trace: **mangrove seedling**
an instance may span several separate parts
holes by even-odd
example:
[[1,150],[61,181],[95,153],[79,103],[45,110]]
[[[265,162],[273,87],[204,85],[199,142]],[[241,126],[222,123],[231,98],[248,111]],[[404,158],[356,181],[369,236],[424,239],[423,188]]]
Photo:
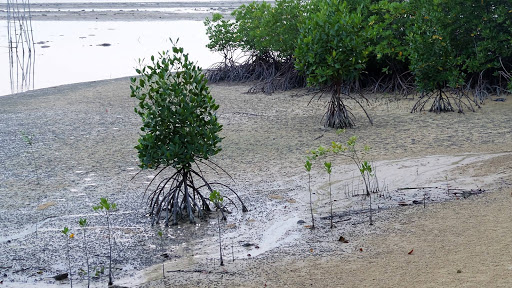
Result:
[[331,229],[334,227],[333,224],[333,212],[332,208],[333,206],[332,197],[331,182],[331,178],[332,166],[331,162],[324,162],[324,167],[327,173],[328,173],[329,191],[329,195],[330,211],[330,227]]
[[162,231],[158,231],[157,235],[159,236],[160,242],[160,249],[162,253],[162,257],[164,257],[164,260],[162,262],[162,274],[164,279],[165,277],[165,258],[163,252],[164,254],[163,233]]
[[[347,141],[346,145],[339,142],[332,142],[331,147],[327,149],[321,146],[317,149],[309,152],[312,154],[308,156],[308,160],[316,160],[318,157],[326,155],[328,153],[332,153],[346,157],[352,160],[353,163],[356,164],[363,182],[365,195],[369,197],[370,207],[370,225],[373,225],[372,216],[371,193],[378,192],[378,182],[372,166],[364,157],[371,147],[367,146],[366,145],[361,153],[356,147],[357,141],[357,136],[352,136]],[[372,183],[375,179],[376,186],[372,188]],[[338,130],[338,134],[343,133],[344,129]]]
[[38,185],[39,183],[39,177],[38,168],[36,162],[34,158],[33,152],[34,138],[34,134],[30,135],[23,131],[20,132],[20,133],[23,140],[29,147],[29,152],[31,160],[36,176],[36,181]]
[[203,164],[211,169],[221,168],[209,159],[221,151],[220,143],[222,139],[219,134],[223,127],[218,121],[216,113],[219,107],[212,96],[201,68],[194,64],[181,47],[177,47],[173,44],[172,51],[160,52],[158,58],[151,56],[152,65],[147,65],[135,70],[141,77],[131,79],[131,96],[140,101],[134,111],[142,118],[141,134],[136,147],[140,163],[139,166],[142,170],[153,169],[157,171],[156,175],[146,188],[144,195],[159,176],[170,168],[174,171],[165,176],[148,195],[148,203],[153,225],[164,218],[166,227],[171,220],[173,225],[177,225],[179,220],[188,218],[191,223],[195,223],[195,214],[204,219],[206,218],[205,213],[211,211],[207,195],[213,191],[213,186],[221,186],[230,190],[241,203],[243,212],[248,211],[242,200],[234,190],[222,183],[207,181],[198,165]]
[[307,160],[306,161],[304,166],[308,174],[308,188],[310,199],[310,209],[312,221],[312,225],[311,228],[314,229],[315,227],[314,223],[314,219],[312,203],[312,197],[311,184],[310,186],[311,180],[311,175],[310,170],[311,172],[312,165],[311,161],[309,159]]
[[[366,161],[362,161],[361,166],[360,165],[359,170],[363,178],[363,179],[367,178],[369,179],[375,175],[373,174],[372,173],[372,166]],[[373,225],[372,216],[372,197],[371,192],[367,183],[367,181],[364,181],[365,183],[366,194],[369,198],[369,215],[370,225]]]
[[87,272],[87,287],[89,288],[90,286],[90,267],[88,253],[88,247],[86,233],[86,229],[88,225],[87,220],[84,218],[80,218],[79,220],[79,224],[82,229],[83,233],[84,242],[83,243],[83,248],[86,260]]
[[112,241],[111,239],[112,237],[110,219],[110,215],[112,211],[117,209],[117,205],[114,203],[108,202],[107,198],[100,198],[100,202],[99,205],[93,206],[93,210],[96,211],[102,211],[106,218],[107,226],[107,231],[109,250],[109,281],[108,285],[112,285],[113,283],[112,266]]
[[[210,193],[209,197],[210,201],[214,203],[218,210],[222,211],[224,209],[222,205],[224,200],[222,195],[216,190],[214,190]],[[224,266],[223,260],[222,249],[221,227],[220,220],[220,216],[218,212],[217,215],[218,224],[219,238],[219,242],[220,262],[220,266]]]
[[69,234],[69,232],[70,232],[68,227],[64,227],[64,229],[60,232],[65,235],[66,241],[66,251],[68,263],[69,272],[69,276],[70,284],[71,288],[73,287],[72,276],[71,260],[70,255],[70,249],[69,240],[74,238],[74,234],[73,233]]
[[94,268],[95,273],[94,276],[95,278],[99,278],[101,281],[101,277],[104,273],[105,267],[103,266],[100,267],[96,266]]

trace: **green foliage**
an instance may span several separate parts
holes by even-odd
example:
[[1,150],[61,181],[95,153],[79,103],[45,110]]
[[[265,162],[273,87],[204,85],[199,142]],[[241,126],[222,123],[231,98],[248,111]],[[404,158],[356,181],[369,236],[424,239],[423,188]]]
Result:
[[[223,215],[222,220],[226,220],[223,209],[222,204],[224,200],[223,196],[216,190],[214,190],[210,192],[209,198],[211,202],[215,203],[215,206],[221,211]],[[219,239],[219,244],[220,262],[220,266],[224,266],[223,260],[222,249],[222,238],[220,221],[219,214],[217,214],[218,225]]]
[[309,16],[302,28],[295,53],[297,70],[307,76],[308,86],[326,86],[339,85],[344,82],[351,82],[358,79],[366,64],[368,55],[372,48],[369,44],[369,28],[365,25],[362,13],[362,7],[353,8],[348,6],[347,2],[336,0],[321,0],[316,2],[319,11]]
[[508,1],[466,1],[460,0],[448,1],[438,0],[434,1],[420,0],[411,0],[408,5],[412,16],[408,27],[407,38],[410,45],[409,53],[411,68],[415,75],[418,86],[422,91],[427,92],[446,87],[459,88],[464,83],[469,81],[468,75],[490,69],[494,71],[501,68],[501,59],[505,59],[505,63],[510,62],[512,43],[511,39],[512,9],[512,3]]
[[[327,157],[329,154],[338,155],[349,158],[356,165],[364,184],[365,190],[365,195],[369,198],[370,216],[369,214],[370,225],[373,225],[372,215],[371,192],[378,192],[378,187],[372,187],[372,182],[375,178],[374,169],[372,165],[366,160],[363,159],[368,156],[365,154],[370,151],[370,147],[365,145],[361,152],[357,147],[357,136],[352,136],[347,140],[345,144],[333,141],[328,149],[322,146],[314,150],[309,151],[306,157],[308,162],[317,160],[321,157]],[[324,162],[324,168],[329,176],[329,193],[331,228],[333,228],[333,220],[331,186],[331,175],[332,169],[331,162]],[[337,131],[338,135],[345,132],[344,128]],[[311,204],[311,197],[310,202]],[[312,214],[312,207],[311,212]]]
[[213,14],[211,19],[207,17],[204,21],[204,25],[206,26],[206,33],[210,42],[206,45],[210,50],[223,53],[225,59],[232,56],[232,54],[235,50],[239,48],[240,42],[238,32],[238,25],[235,21],[225,20],[224,18],[220,13]]
[[303,25],[305,12],[308,5],[306,1],[296,0],[277,0],[274,7],[267,2],[253,2],[246,5],[242,5],[232,13],[238,26],[238,31],[240,46],[244,51],[254,51],[261,55],[271,53],[275,53],[276,58],[283,59],[292,56],[295,49],[300,26]]
[[105,209],[106,211],[110,211],[118,209],[117,208],[117,204],[115,203],[108,202],[107,198],[100,198],[100,202],[99,205],[93,206],[93,210],[96,211]]
[[305,78],[294,69],[294,62],[293,53],[297,46],[297,37],[308,13],[310,2],[303,0],[278,0],[273,3],[255,1],[249,4],[245,4],[234,10],[232,14],[236,19],[232,21],[224,20],[221,15],[215,14],[204,22],[210,42],[207,47],[215,51],[221,52],[224,57],[224,61],[211,66],[206,73],[209,81],[233,81],[238,82],[255,81],[249,92],[262,92],[270,94],[277,90],[286,90],[305,86]]
[[105,267],[103,266],[99,268],[97,267],[95,267],[95,277],[99,277],[104,274]]
[[[368,195],[371,191],[371,183],[372,177],[374,177],[372,165],[366,160],[364,160],[368,151],[370,151],[370,147],[366,145],[360,151],[357,146],[357,136],[351,136],[346,142],[346,144],[333,141],[328,149],[322,146],[321,146],[314,150],[308,151],[307,162],[317,160],[318,158],[328,156],[329,154],[340,155],[351,159],[357,167],[365,184],[366,192]],[[329,175],[331,172],[331,162],[324,162],[324,170],[325,168]],[[339,130],[340,134],[345,130]],[[310,168],[311,170],[311,163]]]
[[[215,51],[233,51],[237,49],[260,56],[250,60],[257,63],[292,60],[291,64],[307,78],[308,85],[314,87],[332,87],[356,81],[365,88],[375,84],[373,91],[398,91],[402,93],[412,93],[416,86],[420,91],[427,93],[448,87],[460,89],[463,85],[482,86],[486,81],[502,90],[510,80],[508,76],[512,65],[512,2],[505,0],[468,1],[462,0],[355,0],[351,1],[331,0],[308,1],[300,0],[277,0],[273,5],[267,2],[254,2],[239,7],[233,13],[235,20],[227,21],[219,13],[204,21],[210,41],[208,47]],[[233,70],[231,76],[221,79],[232,79],[237,75],[245,75],[241,80],[265,78],[260,70],[278,69],[273,66],[265,66],[259,69]],[[255,73],[254,78],[250,78],[246,73]],[[476,81],[472,81],[476,76],[481,77]]]
[[85,218],[81,218],[80,217],[79,222],[80,227],[84,228],[87,227],[88,224],[86,219]]
[[365,173],[369,173],[367,174],[372,175],[372,167],[369,163],[369,162],[365,160],[365,161],[362,162],[360,167],[359,170],[362,175],[364,175]]
[[273,35],[267,39],[270,40],[269,47],[273,52],[278,54],[278,58],[286,58],[292,56],[297,46],[297,36],[300,32],[300,28],[305,22],[305,15],[309,8],[307,1],[295,0],[279,0],[275,2],[275,6],[271,11],[269,19],[265,19],[264,25],[269,31],[269,35]]
[[408,26],[410,15],[408,11],[408,2],[394,1],[380,1],[371,5],[371,13],[368,19],[368,25],[372,27],[371,32],[371,37],[374,47],[373,52],[377,60],[381,61],[382,69],[389,69],[388,65],[392,61],[407,62],[407,47],[409,44],[406,40],[406,30],[403,28]]
[[331,174],[332,170],[332,163],[330,162],[324,162],[324,167],[327,173],[330,174]]
[[22,131],[20,133],[24,142],[28,145],[31,146],[34,144],[33,140],[34,136],[33,134],[29,135],[26,132]]
[[[369,55],[372,50],[371,39],[372,35],[372,28],[368,24],[363,13],[368,7],[366,1],[361,1],[361,5],[349,4],[345,1],[335,0],[321,0],[315,2],[311,13],[302,27],[295,53],[295,68],[306,77],[308,86],[327,90],[332,93],[326,114],[325,126],[333,128],[350,128],[354,126],[353,115],[348,109],[341,97],[342,93],[350,96],[351,85],[357,83],[367,63]],[[371,118],[365,110],[366,115],[372,124]],[[358,102],[359,106],[364,110],[363,106]]]
[[456,49],[449,40],[448,21],[439,3],[443,1],[412,0],[410,4],[415,13],[411,24],[409,27],[407,38],[410,44],[408,53],[410,60],[410,66],[415,76],[418,87],[422,92],[429,93],[435,90],[441,89],[447,86],[454,88],[459,87],[463,82],[464,76],[460,68],[461,64],[460,58],[457,57]]
[[270,17],[267,15],[271,13],[272,7],[268,2],[257,2],[255,1],[247,5],[243,5],[233,11],[232,15],[234,16],[238,26],[238,31],[240,38],[240,47],[245,51],[255,51],[264,54],[269,52],[269,46],[270,46],[268,38],[268,27],[264,27],[264,21]]
[[209,197],[210,201],[218,205],[220,205],[224,200],[223,196],[217,190],[214,190],[210,193]]
[[501,67],[499,59],[512,56],[512,44],[511,40],[512,24],[512,5],[511,1],[499,0],[472,1],[454,0],[452,1],[440,1],[438,4],[440,9],[443,13],[446,20],[446,30],[448,31],[449,39],[453,46],[457,48],[458,56],[461,60],[463,70],[469,72],[480,72],[486,69],[492,68],[496,69]]
[[72,276],[71,262],[70,251],[69,239],[75,238],[73,233],[69,234],[70,232],[69,228],[68,227],[64,227],[60,232],[65,236],[66,240],[66,255],[68,262],[68,270],[70,283],[70,287],[73,287]]
[[140,136],[137,147],[141,169],[149,168],[156,169],[161,166],[168,167],[190,169],[192,163],[199,159],[207,159],[216,154],[222,149],[218,146],[221,140],[218,134],[223,127],[217,121],[216,113],[218,106],[210,93],[206,79],[200,67],[195,65],[184,52],[183,48],[173,47],[172,52],[166,51],[159,53],[159,58],[151,57],[152,64],[136,70],[140,77],[131,79],[131,96],[139,99],[139,104],[135,111],[142,119],[143,125],[140,130],[144,133]]
[[309,159],[307,161],[306,159],[305,165],[306,166],[304,166],[307,172],[310,172],[312,167],[312,164]]
[[310,212],[311,214],[312,224],[311,228],[313,229],[315,228],[314,221],[314,217],[312,204],[312,200],[311,181],[311,173],[312,164],[311,160],[312,158],[307,157],[307,159],[304,166],[306,170],[308,173],[308,189],[310,201]]

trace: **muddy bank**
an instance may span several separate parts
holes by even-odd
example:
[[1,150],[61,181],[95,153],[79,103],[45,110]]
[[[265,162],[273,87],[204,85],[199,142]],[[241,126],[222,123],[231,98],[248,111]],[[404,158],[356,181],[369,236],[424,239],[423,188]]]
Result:
[[[459,114],[408,113],[414,100],[370,96],[372,104],[369,108],[374,118],[374,127],[367,123],[362,112],[354,108],[358,126],[341,136],[321,125],[326,99],[309,103],[310,97],[301,89],[272,95],[246,94],[247,85],[211,85],[213,94],[220,106],[219,119],[224,126],[222,152],[213,159],[233,176],[235,184],[227,176],[208,172],[207,177],[217,177],[237,190],[251,211],[243,214],[235,208],[223,227],[226,265],[223,269],[213,263],[218,253],[215,216],[197,226],[186,224],[174,228],[150,227],[142,194],[153,173],[143,173],[130,181],[137,169],[136,145],[140,122],[133,110],[135,103],[129,96],[129,80],[125,78],[44,89],[0,98],[0,197],[0,259],[3,285],[23,287],[31,284],[58,285],[51,277],[66,271],[65,256],[61,253],[66,241],[60,232],[65,225],[77,234],[71,245],[75,284],[85,282],[77,273],[85,264],[78,219],[86,216],[91,225],[88,235],[93,266],[99,270],[106,265],[105,220],[90,208],[104,196],[118,204],[120,210],[113,215],[115,242],[114,265],[114,282],[134,287],[149,281],[148,287],[166,284],[260,286],[265,283],[283,286],[310,282],[315,286],[325,286],[319,274],[330,266],[341,271],[348,262],[356,279],[365,278],[359,267],[374,267],[372,279],[385,278],[390,287],[395,284],[382,265],[388,258],[393,264],[390,269],[403,269],[403,263],[398,260],[403,249],[416,251],[410,256],[430,255],[417,261],[450,261],[451,257],[460,257],[461,271],[473,271],[468,261],[483,260],[487,252],[473,242],[457,241],[455,250],[446,250],[447,241],[467,238],[485,232],[498,238],[493,245],[508,245],[500,220],[496,229],[484,230],[493,225],[493,219],[502,217],[509,198],[512,132],[510,110],[512,101],[499,102],[489,101],[475,113]],[[310,224],[306,174],[303,167],[304,154],[307,150],[348,138],[356,134],[362,143],[372,147],[371,156],[383,185],[395,200],[374,206],[375,225],[369,227],[367,213],[356,213],[367,205],[364,198],[346,196],[345,183],[358,183],[355,167],[348,161],[341,159],[333,163],[336,229],[328,229],[326,193],[327,178],[320,167],[313,167],[314,206],[318,229],[311,231],[306,226]],[[424,209],[421,204],[398,208],[399,197],[423,197],[399,194],[396,188],[436,186],[440,196],[450,189],[486,190],[489,196],[477,195],[467,198],[452,194],[450,203],[442,205],[430,200]],[[160,280],[163,249],[169,257],[165,260],[168,273],[165,281]],[[22,131],[33,136],[33,145],[27,145],[20,135]],[[435,238],[424,242],[431,227],[438,227]],[[408,282],[427,287],[430,283],[421,277]],[[165,232],[164,249],[160,248],[157,231]],[[491,262],[485,260],[482,268],[493,275]],[[429,262],[433,273],[442,273],[435,267],[448,267]],[[348,275],[338,271],[340,282],[348,281]],[[94,285],[105,285],[105,275],[101,275]],[[413,237],[401,246],[396,243],[409,236]],[[416,247],[430,247],[430,242],[437,242],[426,252]],[[339,243],[340,235],[348,239],[350,243]],[[477,281],[476,274],[465,279]],[[471,216],[479,213],[485,217]]]

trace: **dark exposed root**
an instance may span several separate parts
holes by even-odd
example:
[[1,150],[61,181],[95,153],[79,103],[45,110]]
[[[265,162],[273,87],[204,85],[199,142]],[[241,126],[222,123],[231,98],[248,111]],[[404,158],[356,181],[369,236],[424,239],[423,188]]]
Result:
[[355,117],[349,106],[345,104],[342,98],[343,95],[355,101],[361,108],[364,112],[371,125],[373,125],[373,121],[363,104],[361,100],[362,100],[368,104],[370,104],[369,100],[361,93],[357,94],[359,97],[354,97],[350,92],[355,87],[359,87],[357,82],[349,85],[336,85],[318,90],[312,90],[313,96],[308,104],[316,98],[319,100],[326,92],[329,92],[331,96],[327,106],[327,110],[322,119],[323,121],[325,118],[324,127],[334,128],[338,129],[353,128],[355,127]]
[[430,93],[422,93],[418,100],[412,108],[411,113],[424,111],[426,104],[432,100],[432,104],[428,112],[442,113],[440,112],[455,112],[448,96],[442,89],[440,89]]
[[[472,90],[473,98],[473,102],[478,104],[482,104],[491,94],[500,95],[502,91],[506,91],[506,88],[500,83],[490,83],[488,79],[484,76],[485,70],[480,72],[477,76],[470,78],[467,83],[465,90],[469,91]],[[476,81],[474,80],[476,77]]]
[[410,71],[406,71],[401,73],[394,73],[381,75],[379,78],[375,78],[371,77],[367,78],[364,85],[367,92],[374,93],[392,93],[400,95],[406,97],[409,95],[414,94],[416,90],[415,80],[413,75]]
[[324,127],[327,127],[339,129],[352,128],[355,126],[354,121],[355,117],[348,109],[348,108],[344,103],[341,97],[341,94],[335,91],[333,91],[330,99],[328,104],[328,108],[326,114],[324,115],[325,119]]
[[276,91],[285,91],[297,88],[305,87],[306,83],[304,76],[300,75],[295,69],[293,61],[288,61],[286,62],[278,62],[275,64],[275,69],[268,69],[271,73],[264,75],[254,86],[249,89],[248,93],[255,93],[262,92],[268,94],[272,93]]
[[[353,100],[358,104],[365,114],[371,125],[373,125],[373,121],[371,117],[366,110],[362,104],[358,99],[354,97],[350,94],[346,95]],[[361,93],[360,92],[359,97],[362,99],[368,104],[370,103],[368,99]]]
[[481,104],[492,95],[499,97],[503,94],[508,94],[512,93],[507,86],[512,80],[512,74],[507,69],[501,58],[500,59],[501,69],[491,68],[485,69],[478,73],[472,74],[466,79],[465,90],[472,92],[473,103]]
[[305,77],[301,75],[295,70],[293,58],[291,57],[281,60],[275,58],[271,53],[261,55],[257,54],[252,54],[245,56],[237,57],[245,60],[241,61],[226,60],[222,62],[212,65],[206,72],[207,79],[211,82],[218,82],[222,81],[231,82],[256,82],[256,84],[249,89],[248,93],[256,93],[261,92],[270,94],[278,90],[283,91],[306,86]]
[[[201,173],[199,173],[192,169],[181,168],[176,171],[169,177],[165,178],[156,184],[156,187],[148,193],[149,214],[152,220],[152,226],[163,219],[168,226],[171,221],[173,225],[177,225],[179,221],[187,219],[192,223],[196,223],[196,216],[202,219],[206,218],[206,212],[211,212],[210,205],[209,195],[213,190],[212,186],[216,185],[226,189],[235,195],[242,205],[242,211],[247,212],[248,210],[240,197],[233,189],[226,185],[218,182],[211,183],[206,180]],[[161,174],[167,167],[160,169],[157,175]],[[233,205],[235,203],[230,198],[226,197]],[[152,181],[146,190],[152,185]],[[223,209],[223,216],[225,217]]]
[[[423,93],[413,107],[410,113],[420,112],[425,110],[426,103],[431,103],[430,107],[429,112],[439,113],[446,112],[454,112],[456,107],[458,113],[464,113],[464,108],[473,112],[475,112],[474,104],[479,107],[478,103],[476,103],[465,93],[463,89],[457,89],[451,92],[450,95],[446,93],[442,89],[438,89],[429,93]],[[452,101],[455,106],[452,105]]]

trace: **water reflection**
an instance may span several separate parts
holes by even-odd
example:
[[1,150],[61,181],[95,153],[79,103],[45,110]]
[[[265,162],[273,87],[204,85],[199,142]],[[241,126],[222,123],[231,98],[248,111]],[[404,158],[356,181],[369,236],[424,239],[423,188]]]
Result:
[[25,91],[34,87],[35,50],[29,0],[7,0],[7,42],[9,65],[9,76],[11,93],[15,93]]
[[[37,89],[73,83],[116,78],[134,75],[139,58],[149,59],[150,55],[156,55],[161,51],[170,49],[169,38],[180,39],[178,44],[184,48],[186,53],[190,53],[190,58],[205,69],[214,63],[221,60],[220,56],[211,52],[205,47],[208,41],[202,21],[180,20],[182,21],[102,21],[98,22],[90,21],[32,21],[33,35],[32,65],[31,88]],[[0,49],[0,95],[9,94],[9,77],[7,49]],[[8,29],[3,30],[0,23],[0,41],[4,43],[6,36],[1,34]],[[33,62],[33,58],[37,56],[37,66]],[[33,79],[35,73],[37,82]]]

